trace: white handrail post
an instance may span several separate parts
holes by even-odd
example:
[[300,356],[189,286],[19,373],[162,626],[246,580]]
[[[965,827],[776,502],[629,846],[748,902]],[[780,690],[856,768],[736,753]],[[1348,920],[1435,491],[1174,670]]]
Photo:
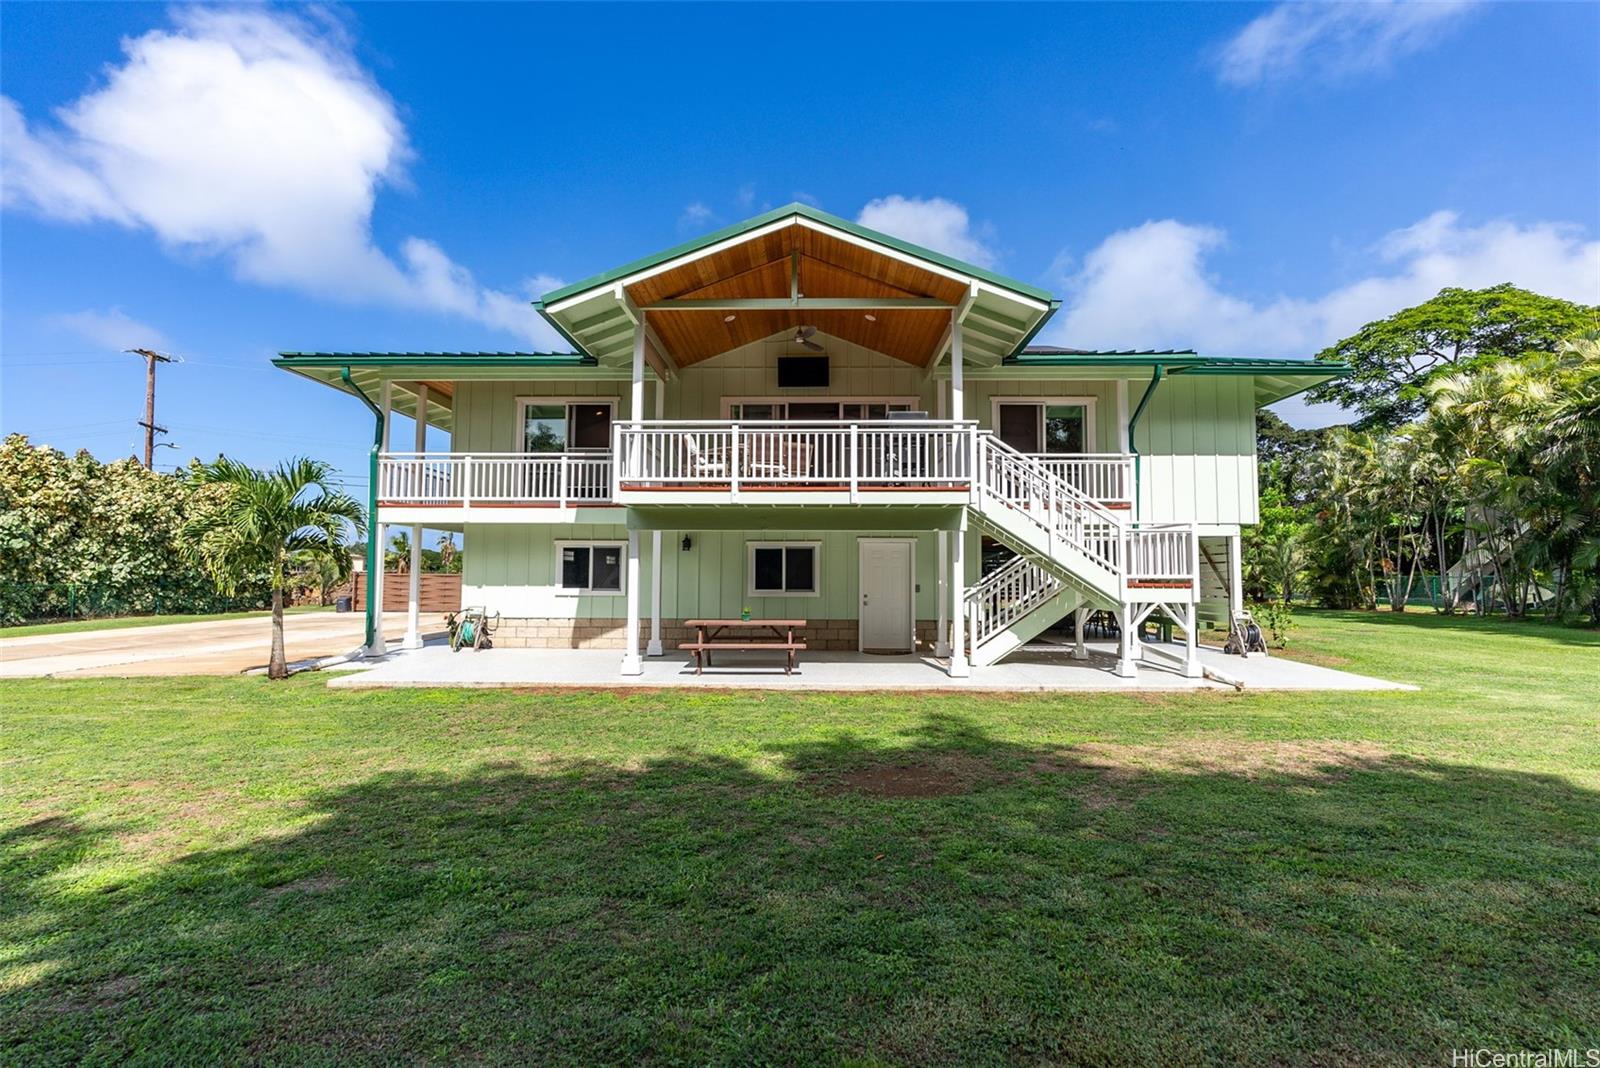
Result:
[[568,508],[568,503],[570,496],[570,477],[569,454],[564,452],[560,454],[558,483],[557,490],[559,497],[558,510],[564,514]]
[[473,488],[473,457],[470,453],[462,457],[463,464],[462,469],[463,483],[462,490],[464,510],[470,510],[472,502]]
[[739,497],[740,479],[740,428],[738,423],[732,423],[730,430],[729,461],[730,485],[730,498],[736,501]]
[[857,503],[859,496],[859,459],[860,455],[858,425],[852,422],[849,427],[848,440],[848,454],[847,458],[849,481],[849,498],[852,504]]

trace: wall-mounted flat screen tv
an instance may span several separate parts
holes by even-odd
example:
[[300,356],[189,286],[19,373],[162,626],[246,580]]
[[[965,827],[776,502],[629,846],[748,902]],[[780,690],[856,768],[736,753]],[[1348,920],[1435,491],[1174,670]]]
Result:
[[777,358],[778,384],[779,388],[810,388],[827,387],[829,383],[829,359],[825,356],[782,356]]

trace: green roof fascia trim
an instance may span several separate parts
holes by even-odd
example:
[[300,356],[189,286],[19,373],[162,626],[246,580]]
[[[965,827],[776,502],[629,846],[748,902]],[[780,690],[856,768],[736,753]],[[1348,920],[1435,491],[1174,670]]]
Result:
[[804,204],[796,202],[715,231],[711,233],[545,294],[533,304],[539,308],[614,282],[631,275],[789,217],[800,216],[886,246],[935,264],[990,283],[1042,302],[1053,302],[1053,295],[1046,291],[914,244],[898,239]]
[[1354,372],[1347,364],[1297,359],[1276,360],[1257,358],[1148,354],[1077,356],[1054,355],[1034,356],[1023,354],[1005,359],[1003,367],[1143,366],[1165,365],[1170,373],[1181,372],[1187,374],[1309,374],[1343,378]]
[[361,353],[283,352],[271,362],[276,366],[288,369],[312,367],[349,367],[357,368],[459,366],[514,367],[570,367],[599,366],[593,357],[579,352],[569,353]]
[[1020,340],[1006,360],[1017,358],[1034,339],[1057,312],[1062,303],[1059,299],[1049,298],[1049,307],[1024,337]]

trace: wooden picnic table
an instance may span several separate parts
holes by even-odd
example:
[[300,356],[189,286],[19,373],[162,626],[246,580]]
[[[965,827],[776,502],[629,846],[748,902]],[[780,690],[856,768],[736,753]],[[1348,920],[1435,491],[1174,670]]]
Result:
[[[711,655],[714,650],[779,650],[786,653],[785,673],[790,675],[797,664],[797,654],[806,648],[806,643],[796,640],[795,631],[808,625],[805,619],[696,619],[685,621],[685,626],[696,628],[696,641],[680,643],[680,649],[690,651],[694,656],[696,675],[701,674],[704,666],[711,666]],[[750,636],[741,638],[724,634],[729,630],[746,632]],[[771,637],[760,636],[764,632]]]

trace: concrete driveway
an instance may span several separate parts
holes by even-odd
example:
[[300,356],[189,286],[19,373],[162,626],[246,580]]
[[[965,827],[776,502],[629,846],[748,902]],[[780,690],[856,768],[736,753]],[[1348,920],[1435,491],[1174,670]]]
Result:
[[[265,667],[270,653],[271,627],[269,614],[243,618],[0,639],[0,677],[62,677],[205,675],[230,675]],[[364,636],[364,614],[358,613],[310,612],[288,614],[285,619],[286,655],[291,664],[344,654],[360,647]],[[405,613],[384,613],[384,631],[392,650],[405,633]],[[435,614],[422,617],[424,634],[444,634],[443,616]]]

